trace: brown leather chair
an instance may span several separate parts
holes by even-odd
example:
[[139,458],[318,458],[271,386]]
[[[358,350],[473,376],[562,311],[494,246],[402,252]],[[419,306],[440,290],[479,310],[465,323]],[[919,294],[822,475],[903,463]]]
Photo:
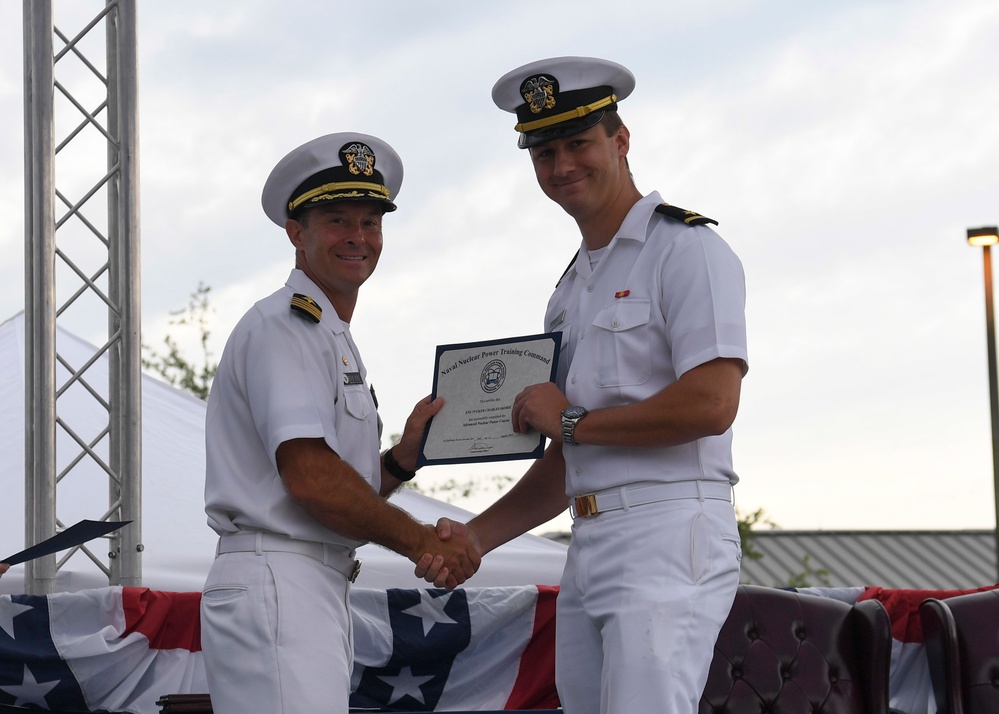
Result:
[[919,611],[923,629],[925,647],[938,714],[974,714],[999,712],[999,590],[989,590],[941,599],[930,598],[921,603]]
[[834,599],[761,586],[741,585],[727,620],[718,637],[707,684],[700,703],[699,714],[758,714],[762,712],[808,712],[812,714],[888,714],[891,642],[890,619],[882,603],[870,599],[853,605]]

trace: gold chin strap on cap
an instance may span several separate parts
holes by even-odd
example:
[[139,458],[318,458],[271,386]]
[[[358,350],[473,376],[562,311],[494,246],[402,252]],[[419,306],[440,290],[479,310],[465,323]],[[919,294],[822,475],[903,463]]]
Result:
[[291,201],[288,205],[288,210],[293,211],[304,203],[317,196],[328,192],[344,190],[363,190],[378,194],[388,200],[389,198],[389,190],[383,185],[367,182],[335,182],[323,185],[311,190]]
[[559,123],[573,119],[580,118],[616,102],[616,95],[613,94],[608,97],[596,101],[590,104],[565,112],[542,119],[518,124],[514,127],[516,131],[524,133],[543,128]]

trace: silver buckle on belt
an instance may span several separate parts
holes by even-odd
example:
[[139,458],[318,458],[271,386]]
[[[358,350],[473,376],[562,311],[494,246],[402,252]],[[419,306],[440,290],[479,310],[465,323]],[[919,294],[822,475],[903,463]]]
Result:
[[599,512],[597,505],[595,493],[574,498],[574,507],[576,516],[585,517],[598,514]]

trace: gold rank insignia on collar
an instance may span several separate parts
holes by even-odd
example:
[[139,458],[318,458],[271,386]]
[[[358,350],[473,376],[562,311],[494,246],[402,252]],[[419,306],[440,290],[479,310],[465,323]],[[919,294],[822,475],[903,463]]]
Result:
[[706,217],[698,213],[665,203],[655,207],[655,211],[670,218],[684,222],[688,225],[695,226],[710,224],[718,225],[718,221]]
[[315,323],[319,323],[322,315],[322,308],[315,300],[310,297],[303,294],[295,293],[291,300],[290,306],[292,310]]

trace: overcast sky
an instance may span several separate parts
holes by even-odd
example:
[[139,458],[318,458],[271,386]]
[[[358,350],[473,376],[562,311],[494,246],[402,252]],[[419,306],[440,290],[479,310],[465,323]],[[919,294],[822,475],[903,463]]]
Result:
[[[351,328],[380,399],[387,434],[400,431],[412,405],[430,391],[435,345],[541,332],[546,298],[580,241],[574,223],[537,188],[527,155],[516,148],[513,116],[494,108],[489,95],[496,78],[522,63],[554,55],[596,55],[628,65],[638,85],[619,109],[631,132],[631,164],[639,189],[714,218],[747,269],[750,365],[735,431],[738,506],[743,513],[760,508],[785,529],[988,528],[995,526],[981,250],[966,246],[965,228],[999,223],[999,5],[993,0],[643,2],[336,2],[319,0],[214,2],[174,1],[139,5],[142,300],[145,342],[156,345],[169,330],[169,312],[182,307],[200,282],[212,287],[213,347],[217,357],[232,326],[254,301],[281,286],[294,260],[290,244],[259,208],[260,189],[273,164],[292,148],[320,134],[349,130],[375,134],[392,144],[406,164],[398,211],[385,218],[385,248],[375,276],[363,288]],[[0,320],[24,308],[21,3],[0,3],[0,248]],[[55,24],[70,37],[104,2],[57,2]],[[78,176],[104,168],[67,157],[58,168],[71,196]],[[492,464],[474,473],[520,475],[526,462]],[[420,479],[462,477],[466,469],[437,467]]]

